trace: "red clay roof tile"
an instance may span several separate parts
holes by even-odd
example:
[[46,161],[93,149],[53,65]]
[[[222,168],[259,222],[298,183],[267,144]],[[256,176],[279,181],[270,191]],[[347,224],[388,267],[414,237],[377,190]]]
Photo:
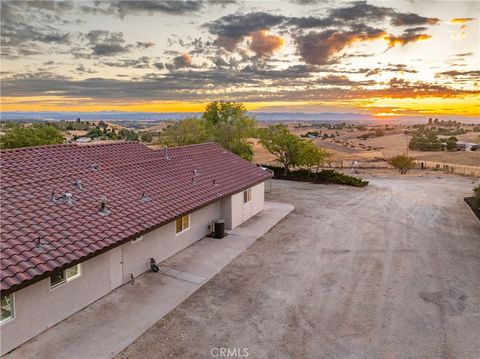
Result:
[[[165,159],[162,151],[157,151],[135,142],[118,143],[86,146],[70,145],[59,145],[1,151],[1,256],[0,263],[1,291],[11,291],[23,286],[69,263],[77,262],[104,251],[135,236],[171,221],[182,214],[190,212],[270,178],[269,173],[214,144],[193,145],[169,149],[169,160]],[[107,198],[108,217],[98,214],[102,195]],[[65,197],[65,192],[73,195],[70,202]],[[76,180],[81,180],[82,189],[76,186]],[[149,201],[141,200],[144,192]]]

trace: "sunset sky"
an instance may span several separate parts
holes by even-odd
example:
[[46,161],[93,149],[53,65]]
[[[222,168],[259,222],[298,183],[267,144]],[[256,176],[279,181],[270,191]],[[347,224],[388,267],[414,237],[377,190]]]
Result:
[[192,112],[201,111],[207,101],[230,100],[244,102],[249,110],[280,112],[355,112],[380,116],[441,115],[480,116],[480,74],[479,1],[363,1],[351,2],[302,0],[280,1],[103,1],[95,2],[5,1],[1,1],[1,96],[1,111],[107,111]]

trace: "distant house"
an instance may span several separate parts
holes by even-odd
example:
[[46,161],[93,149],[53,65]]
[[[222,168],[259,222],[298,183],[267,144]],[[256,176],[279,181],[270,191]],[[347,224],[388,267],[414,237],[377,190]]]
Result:
[[61,145],[6,150],[1,153],[2,176],[1,181],[1,354],[8,352],[43,331],[148,270],[150,257],[160,262],[212,232],[212,221],[223,218],[227,229],[234,228],[263,209],[264,199],[264,182],[271,174],[212,143],[173,148],[158,152],[134,141],[87,146]]
[[480,145],[479,144],[466,142],[459,141],[456,143],[457,149],[457,150],[462,151],[476,151],[480,149]]

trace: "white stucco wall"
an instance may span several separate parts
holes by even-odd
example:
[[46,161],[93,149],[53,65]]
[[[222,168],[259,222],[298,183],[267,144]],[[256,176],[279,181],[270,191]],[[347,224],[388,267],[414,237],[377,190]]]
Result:
[[149,258],[153,257],[159,263],[204,237],[209,231],[208,227],[214,219],[225,218],[227,228],[234,228],[263,209],[264,195],[264,185],[263,183],[252,187],[252,200],[244,208],[242,192],[203,208],[190,215],[190,228],[177,235],[175,231],[175,221],[144,235],[142,239],[134,243],[128,242],[105,253],[86,261],[81,264],[81,276],[50,290],[49,277],[14,293],[15,311],[15,318],[5,323],[0,326],[0,355],[5,354],[45,330],[107,294],[112,290],[130,280],[132,274],[134,278],[149,270]]
[[133,243],[129,242],[122,245],[123,255],[123,270],[124,282],[130,281],[131,274],[136,277],[149,269],[149,258],[153,258],[159,263],[202,238],[208,234],[208,226],[212,224],[212,221],[221,217],[221,206],[220,201],[194,212],[190,216],[190,229],[187,230],[177,235],[174,221],[156,230],[144,235],[142,240]]
[[11,350],[38,334],[110,292],[110,283],[109,254],[108,252],[83,262],[81,266],[81,276],[52,289],[48,278],[29,286],[14,293],[15,318],[2,324],[0,330],[0,356]]
[[251,187],[251,201],[244,203],[244,196],[243,191],[223,200],[222,203],[222,216],[225,220],[226,229],[233,229],[262,210],[264,205],[264,182]]

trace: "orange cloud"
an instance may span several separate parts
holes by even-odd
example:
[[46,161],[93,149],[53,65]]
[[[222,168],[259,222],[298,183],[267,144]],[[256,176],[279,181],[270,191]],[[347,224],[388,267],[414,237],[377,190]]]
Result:
[[462,24],[475,20],[475,18],[454,18],[450,20],[449,23],[456,24]]
[[427,40],[431,38],[431,36],[426,34],[404,34],[400,36],[390,35],[384,38],[387,42],[390,48],[398,45],[403,46],[404,46],[409,43],[415,43],[415,42]]
[[284,44],[284,40],[282,37],[275,35],[268,35],[267,31],[262,30],[252,33],[251,37],[251,41],[250,48],[257,56],[262,57],[266,57],[270,56],[277,50],[281,48]]

